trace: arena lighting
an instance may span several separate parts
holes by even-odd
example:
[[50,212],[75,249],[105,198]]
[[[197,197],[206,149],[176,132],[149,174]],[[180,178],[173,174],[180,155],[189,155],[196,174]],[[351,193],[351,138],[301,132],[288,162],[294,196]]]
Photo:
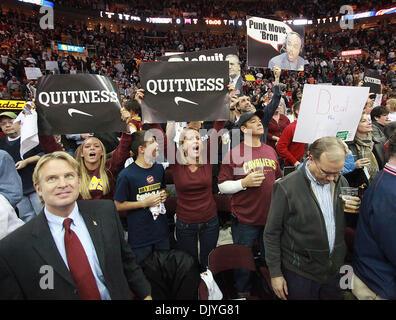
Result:
[[396,13],[396,7],[391,7],[393,8],[386,9],[382,9],[378,11],[377,11],[375,15],[377,16],[381,16],[382,15]]
[[355,14],[349,14],[345,15],[345,19],[348,20],[353,20],[358,19],[365,18],[373,16],[375,16],[376,11],[366,11],[368,12],[364,12]]
[[44,0],[17,0],[20,2],[28,3],[36,5],[44,6],[54,8],[54,6],[53,2]]
[[150,18],[146,18],[146,21],[150,23],[159,24],[172,24],[172,18],[168,18],[154,17],[156,18],[151,17]]
[[208,25],[221,25],[222,23],[220,19],[205,19],[205,23]]
[[296,19],[298,20],[293,20],[293,24],[296,25],[306,25],[308,24],[308,20],[306,19]]
[[341,52],[341,56],[346,57],[344,56],[360,55],[362,54],[362,50],[361,49],[357,49],[355,50],[351,50],[343,51]]
[[65,44],[58,44],[58,50],[65,51],[81,53],[85,52],[84,51],[84,47],[78,46],[69,45]]
[[[389,14],[396,13],[396,7],[392,7],[387,9],[382,9],[378,11],[370,11],[347,15],[324,18],[317,18],[315,23],[319,24],[324,23],[328,23],[365,18]],[[207,18],[202,20],[195,18],[194,19],[188,18],[176,18],[174,22],[177,24],[198,24],[199,21],[203,21],[206,25],[215,26],[225,25],[234,26],[236,25],[240,27],[246,24],[246,20],[226,20],[211,18]],[[119,13],[118,16],[118,20],[133,21],[140,21],[144,20],[148,23],[153,23],[172,24],[173,22],[172,18],[168,17],[164,18],[154,17],[144,17],[132,16],[127,14]],[[313,24],[313,20],[303,19],[297,19],[293,20],[288,20],[283,22],[296,25],[302,25]],[[19,0],[17,1],[39,5],[47,5],[53,7],[53,3],[51,1],[39,0]],[[116,13],[105,11],[100,11],[100,17],[104,18],[106,15],[110,20]]]
[[182,54],[185,52],[165,52],[164,54],[165,56],[169,56]]

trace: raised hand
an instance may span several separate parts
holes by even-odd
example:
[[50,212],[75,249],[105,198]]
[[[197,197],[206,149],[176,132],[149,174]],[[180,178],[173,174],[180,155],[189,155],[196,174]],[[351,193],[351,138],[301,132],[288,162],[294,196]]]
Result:
[[140,104],[141,104],[144,98],[144,89],[138,89],[135,95],[134,99]]

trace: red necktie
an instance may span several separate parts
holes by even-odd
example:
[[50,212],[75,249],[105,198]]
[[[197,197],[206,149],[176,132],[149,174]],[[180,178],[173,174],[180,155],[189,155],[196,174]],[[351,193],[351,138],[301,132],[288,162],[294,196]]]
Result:
[[73,220],[69,218],[64,220],[63,225],[65,229],[65,233],[64,238],[67,260],[70,272],[77,286],[80,298],[83,300],[101,300],[101,298],[96,281],[90,266],[87,256],[81,243],[75,232],[71,230],[70,226]]

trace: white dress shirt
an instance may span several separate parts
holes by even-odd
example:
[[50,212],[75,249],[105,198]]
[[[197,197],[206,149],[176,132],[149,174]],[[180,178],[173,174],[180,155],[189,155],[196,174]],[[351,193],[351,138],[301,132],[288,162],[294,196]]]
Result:
[[[95,248],[85,223],[79,211],[77,203],[76,202],[73,210],[67,218],[71,218],[73,221],[70,227],[77,235],[83,247],[94,275],[102,300],[111,300],[109,292],[105,285],[105,280],[101,269],[99,263]],[[64,239],[65,229],[63,226],[63,222],[66,218],[54,215],[48,211],[46,207],[44,209],[44,213],[47,219],[50,230],[59,252],[69,270],[65,248]]]

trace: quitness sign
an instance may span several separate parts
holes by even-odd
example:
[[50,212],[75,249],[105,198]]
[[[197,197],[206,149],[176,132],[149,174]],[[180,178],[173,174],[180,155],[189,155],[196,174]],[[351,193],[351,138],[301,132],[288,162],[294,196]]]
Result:
[[125,131],[125,124],[121,121],[120,112],[121,107],[118,89],[114,83],[108,78],[104,76],[88,74],[79,74],[75,75],[49,75],[40,78],[36,94],[36,101],[38,116],[38,127],[40,135],[64,134],[73,133],[96,132],[116,132]]
[[145,97],[142,103],[142,118],[145,123],[162,123],[169,120],[180,121],[228,120],[229,116],[229,96],[227,87],[229,80],[228,61],[219,61],[217,62],[156,62],[142,63],[140,67],[140,71],[142,82],[142,86],[145,90]]

